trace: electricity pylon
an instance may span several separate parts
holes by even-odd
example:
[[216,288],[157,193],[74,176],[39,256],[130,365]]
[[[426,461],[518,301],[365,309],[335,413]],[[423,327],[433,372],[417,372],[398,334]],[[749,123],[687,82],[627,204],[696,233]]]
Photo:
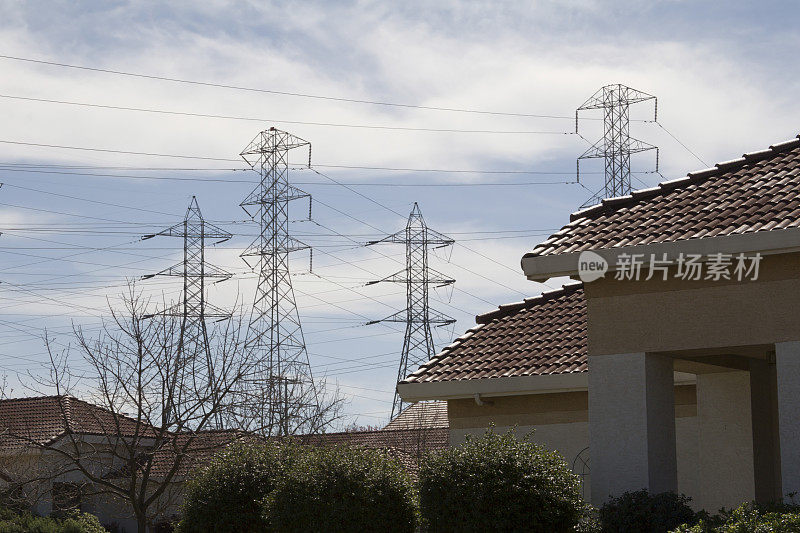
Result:
[[303,430],[309,412],[319,405],[292,285],[289,268],[289,256],[291,252],[308,249],[307,245],[289,235],[289,205],[292,200],[308,198],[310,211],[310,195],[291,185],[288,178],[288,154],[290,150],[308,146],[310,167],[311,143],[273,127],[258,134],[240,155],[260,176],[260,183],[240,205],[253,218],[259,222],[260,234],[241,255],[251,268],[257,269],[259,276],[247,335],[246,348],[254,353],[257,361],[255,372],[250,378],[243,399],[250,411],[250,424],[256,424],[258,430],[269,435],[289,435]]
[[[216,283],[230,278],[231,274],[206,262],[205,257],[206,240],[213,240],[215,245],[232,238],[231,234],[204,220],[195,196],[193,196],[183,221],[157,233],[143,236],[143,241],[160,235],[183,238],[184,257],[183,261],[156,274],[147,275],[142,278],[147,279],[158,275],[183,277],[183,290],[180,302],[157,313],[164,316],[178,317],[181,321],[176,365],[186,377],[208,383],[214,379],[213,359],[210,350],[206,319],[222,320],[231,317],[230,313],[207,302],[205,294],[206,279],[214,279]],[[214,423],[222,424],[219,416]]]
[[603,109],[603,121],[604,131],[603,138],[599,140],[583,153],[577,160],[577,176],[580,181],[580,159],[602,158],[605,162],[605,183],[604,188],[587,201],[584,206],[590,205],[602,199],[627,195],[631,193],[631,183],[630,160],[631,154],[653,150],[656,150],[656,172],[658,168],[658,148],[630,136],[630,123],[629,108],[631,104],[654,100],[654,121],[657,120],[657,97],[620,84],[605,85],[575,111],[575,132],[578,133],[579,111]]
[[[456,241],[427,227],[417,203],[415,202],[405,229],[379,240],[368,242],[367,246],[382,243],[401,243],[406,245],[406,265],[405,269],[383,279],[367,283],[367,285],[384,282],[401,283],[406,284],[407,308],[382,320],[371,321],[370,324],[382,322],[398,322],[406,324],[403,348],[397,378],[397,383],[407,376],[409,365],[414,369],[434,357],[436,353],[431,330],[431,325],[443,326],[455,323],[454,319],[438,311],[431,309],[429,305],[429,287],[433,285],[441,287],[453,284],[455,280],[451,279],[429,267],[428,254],[430,246],[443,247],[451,245]],[[395,390],[391,420],[402,412],[404,403]]]

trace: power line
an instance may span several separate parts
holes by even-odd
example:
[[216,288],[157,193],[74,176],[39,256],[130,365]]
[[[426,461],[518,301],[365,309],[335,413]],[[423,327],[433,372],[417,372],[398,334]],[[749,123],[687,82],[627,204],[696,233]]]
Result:
[[146,156],[204,160],[232,162],[240,162],[240,159],[207,157],[203,156],[191,156],[183,155],[158,153],[108,149],[81,147],[62,145],[5,140],[0,140],[0,143],[16,145],[31,146],[48,148],[65,149],[118,154]]
[[[224,183],[238,183],[255,184],[255,180],[244,180],[221,178],[202,178],[159,176],[149,176],[125,174],[107,174],[42,170],[8,168],[0,165],[0,169],[9,172],[34,173],[38,174],[73,175],[91,177],[100,177],[168,181],[209,182]],[[513,186],[553,185],[572,184],[577,182],[573,179],[567,180],[527,182],[491,182],[469,183],[403,183],[381,182],[352,182],[342,183],[342,185],[361,187],[365,186],[382,187],[478,187]],[[298,185],[306,185],[325,186],[330,184],[318,182],[294,182]],[[407,172],[437,172],[437,170],[413,169],[408,169]],[[475,174],[492,174],[488,171],[476,171]],[[554,172],[547,175],[559,175]],[[442,174],[450,171],[442,170]],[[388,170],[377,168],[374,170]],[[132,209],[141,209],[125,206]],[[48,195],[53,193],[43,192]],[[515,172],[516,175],[523,172]],[[569,173],[561,173],[565,176]]]
[[118,204],[89,199],[84,197],[80,197],[38,189],[18,185],[7,183],[5,183],[6,186],[23,190],[65,198],[82,201],[95,204],[118,208],[134,210],[147,213],[171,216],[171,214],[165,212],[136,207],[128,205]]
[[[462,265],[454,264],[454,266],[509,290],[522,294],[517,290],[502,283],[494,279],[480,274]],[[376,200],[345,185],[342,186],[359,196],[394,214],[404,218],[399,212],[381,203]],[[507,265],[504,265],[491,258],[473,250],[462,244],[460,246],[487,259],[505,268],[510,269]],[[368,226],[380,232],[380,228],[342,212],[337,209],[332,208],[356,221]],[[314,172],[338,184],[342,184],[338,180],[311,168]],[[471,294],[467,293],[476,298],[493,305],[492,303]],[[462,289],[456,288],[456,290],[463,291]],[[318,200],[317,203],[323,203]],[[514,270],[515,274],[518,271]]]
[[322,100],[414,109],[488,115],[556,119],[572,119],[572,116],[493,111],[476,109],[421,105],[331,96],[242,86],[147,74],[79,65],[6,55],[0,55],[2,59],[66,68],[154,80],[243,91]]
[[264,123],[271,123],[360,129],[439,133],[495,134],[514,134],[525,135],[540,134],[563,135],[574,135],[574,132],[562,131],[500,130],[418,127],[391,126],[344,123],[319,122],[313,121],[284,120],[271,118],[263,118],[190,112],[183,112],[170,110],[100,104],[80,102],[0,94],[0,98],[41,103],[46,103],[104,109],[190,117],[245,121]]
[[682,142],[659,122],[654,120],[655,125],[656,124],[664,131],[693,156],[701,163],[707,167],[711,166],[707,163],[686,145]]
[[[247,171],[251,169],[187,169],[183,168],[121,167],[50,165],[38,165],[8,162],[0,164],[0,169],[17,172],[26,172],[107,177],[184,181],[204,181],[255,184],[256,180],[245,180],[159,176],[146,176],[131,174],[106,174],[37,170],[32,169],[51,168],[85,169],[160,170],[197,170],[220,171]],[[324,168],[354,170],[365,170],[412,173],[480,174],[495,175],[544,175],[548,176],[571,175],[573,171],[546,171],[524,170],[423,168],[330,164],[319,164],[315,163],[312,168]],[[208,159],[232,162],[240,162],[234,159],[214,158],[175,154],[156,153],[57,145],[7,140],[0,140],[0,143],[40,147],[86,151],[91,151],[129,155],[182,158],[187,159]],[[588,171],[583,174],[601,174],[597,171]],[[309,168],[305,166],[301,169],[294,170],[305,170]]]

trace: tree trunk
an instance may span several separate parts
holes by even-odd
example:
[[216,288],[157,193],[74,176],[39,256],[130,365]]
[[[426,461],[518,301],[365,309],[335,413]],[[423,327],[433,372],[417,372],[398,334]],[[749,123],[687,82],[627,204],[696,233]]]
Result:
[[147,519],[145,511],[141,511],[137,508],[135,511],[135,515],[137,522],[137,533],[147,533]]

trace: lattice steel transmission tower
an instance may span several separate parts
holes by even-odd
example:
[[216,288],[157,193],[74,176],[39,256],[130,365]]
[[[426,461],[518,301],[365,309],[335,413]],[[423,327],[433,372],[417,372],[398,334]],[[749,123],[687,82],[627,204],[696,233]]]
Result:
[[[178,317],[181,321],[176,365],[182,368],[187,378],[207,383],[214,379],[213,359],[210,350],[206,319],[220,320],[230,318],[230,313],[207,302],[205,292],[207,278],[217,282],[229,279],[231,274],[206,262],[205,255],[206,240],[212,240],[216,245],[232,238],[231,234],[204,220],[195,196],[193,196],[183,221],[155,234],[145,235],[143,240],[159,236],[179,237],[183,239],[184,256],[183,261],[156,274],[146,275],[143,279],[159,276],[175,276],[183,278],[183,288],[181,300],[176,304],[156,314],[165,316]],[[214,422],[219,425],[222,423],[219,417]]]
[[[415,202],[405,229],[379,240],[368,242],[367,246],[382,243],[403,243],[406,248],[406,269],[380,280],[370,282],[366,285],[384,282],[402,283],[406,285],[407,308],[384,319],[370,322],[370,324],[382,322],[397,322],[406,324],[404,340],[397,380],[399,382],[409,374],[408,369],[410,364],[412,370],[434,357],[436,352],[432,335],[431,325],[442,326],[455,323],[454,319],[438,311],[431,309],[429,305],[429,288],[433,285],[441,287],[451,285],[456,282],[429,267],[428,253],[431,246],[442,247],[453,245],[454,240],[427,227],[417,203]],[[399,395],[395,392],[391,416],[393,420],[403,409],[403,402]]]
[[627,195],[631,193],[631,177],[630,162],[631,154],[653,150],[656,150],[656,172],[658,168],[658,148],[630,136],[630,125],[629,106],[633,104],[653,100],[654,104],[654,121],[657,121],[657,97],[620,84],[605,85],[575,111],[575,132],[578,134],[579,112],[598,109],[603,109],[603,137],[582,154],[577,161],[577,175],[580,182],[580,163],[581,159],[602,158],[605,162],[605,186],[583,205],[590,205],[602,199]]
[[260,183],[240,205],[251,217],[259,222],[260,234],[241,255],[251,268],[257,269],[259,276],[247,336],[246,347],[255,352],[258,363],[254,374],[248,381],[248,390],[242,395],[260,431],[270,435],[289,435],[303,430],[308,411],[318,406],[318,401],[292,285],[289,267],[289,254],[310,247],[289,235],[289,203],[295,199],[309,198],[309,219],[311,210],[310,195],[291,185],[288,178],[288,153],[295,148],[308,147],[308,163],[310,168],[311,156],[311,143],[273,127],[258,134],[240,154],[251,167],[260,174]]

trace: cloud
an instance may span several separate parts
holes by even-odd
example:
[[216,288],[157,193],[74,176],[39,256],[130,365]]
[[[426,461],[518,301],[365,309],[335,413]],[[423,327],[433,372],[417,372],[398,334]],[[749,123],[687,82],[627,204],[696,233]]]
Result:
[[[799,117],[794,101],[800,83],[794,55],[799,39],[788,17],[773,17],[775,10],[733,1],[719,7],[678,2],[557,2],[379,2],[237,2],[169,3],[119,2],[77,7],[69,3],[2,2],[0,49],[5,54],[232,85],[383,102],[554,115],[557,119],[447,112],[220,89],[1,60],[3,94],[114,105],[263,118],[264,122],[182,117],[0,99],[5,140],[232,159],[237,161],[176,159],[0,144],[0,161],[76,165],[244,168],[237,155],[258,130],[273,123],[313,142],[313,162],[382,167],[555,171],[557,180],[569,181],[586,143],[572,134],[574,109],[605,83],[624,83],[659,97],[659,117],[665,127],[710,164],[795,136]],[[525,280],[519,269],[520,255],[564,223],[589,194],[576,184],[486,188],[359,187],[355,190],[313,184],[327,179],[311,173],[292,172],[292,179],[313,183],[301,186],[315,196],[314,223],[292,224],[297,237],[316,246],[314,276],[304,275],[306,257],[291,256],[299,313],[308,318],[309,350],[330,357],[368,357],[398,349],[398,332],[376,326],[386,337],[370,337],[357,328],[315,333],[384,317],[404,307],[402,286],[362,284],[400,270],[404,264],[403,248],[359,249],[358,244],[402,228],[413,201],[419,201],[430,226],[459,240],[449,264],[437,258],[431,264],[458,280],[451,300],[434,293],[435,306],[459,319],[457,334],[472,324],[474,315],[539,292],[544,287]],[[12,295],[15,312],[63,314],[55,299],[100,309],[126,278],[159,271],[180,259],[180,242],[139,243],[140,234],[181,220],[190,196],[197,195],[207,218],[230,227],[237,237],[209,253],[208,260],[232,270],[238,277],[209,289],[209,299],[222,307],[251,302],[256,280],[238,256],[257,231],[237,205],[250,190],[255,176],[243,172],[106,170],[102,173],[218,179],[230,182],[165,181],[106,176],[24,173],[8,169],[1,180],[73,197],[16,192],[14,203],[39,209],[73,213],[78,217],[39,212],[34,220],[19,210],[0,210],[0,223],[52,222],[52,240],[101,249],[124,244],[131,256],[99,250],[74,258],[95,265],[55,261],[11,282],[76,274],[31,295]],[[552,181],[554,176],[450,174],[326,169],[338,181],[401,184],[449,181]],[[662,172],[671,179],[703,165],[655,124],[632,122],[632,135],[660,147]],[[280,120],[462,129],[557,131],[565,134],[485,134],[406,132],[280,124]],[[165,279],[142,285],[154,296],[177,297],[181,288]],[[390,387],[396,369],[342,376],[355,386],[366,376]],[[587,164],[583,185],[595,191],[601,185],[601,168]],[[601,134],[599,121],[586,120],[580,130],[591,142]],[[632,118],[649,119],[652,108],[633,106]],[[94,234],[66,230],[79,222],[91,227]],[[36,252],[58,259],[70,252],[53,250]],[[643,173],[636,178],[651,186],[657,176]],[[649,170],[652,160],[636,159],[637,168]],[[511,238],[509,230],[528,231],[525,238]],[[4,246],[23,246],[4,235]],[[0,191],[8,203],[11,188]]]

